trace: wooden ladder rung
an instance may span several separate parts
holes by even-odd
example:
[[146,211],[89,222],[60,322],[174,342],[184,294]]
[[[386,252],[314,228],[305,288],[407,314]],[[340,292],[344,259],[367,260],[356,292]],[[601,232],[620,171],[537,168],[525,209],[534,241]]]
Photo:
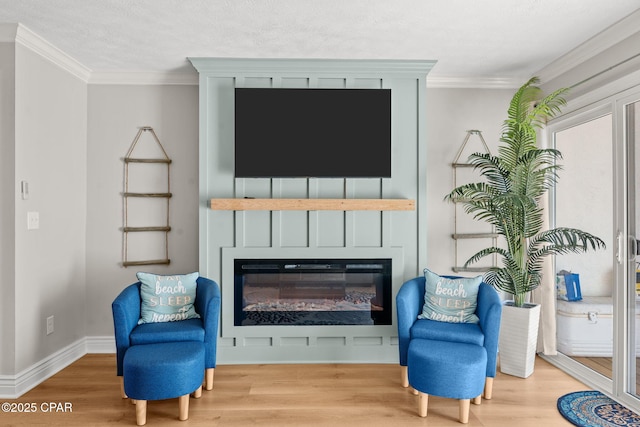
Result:
[[158,260],[154,260],[132,261],[125,261],[123,262],[123,266],[131,266],[152,265],[166,265],[170,264],[170,259],[160,259]]
[[172,229],[171,228],[170,226],[150,226],[146,227],[124,227],[123,230],[125,232],[168,232]]
[[452,238],[455,239],[461,239],[480,238],[497,238],[499,235],[496,233],[459,233],[457,234],[452,234]]
[[160,163],[169,164],[173,161],[170,159],[154,159],[134,158],[126,158],[124,159],[125,163]]
[[484,272],[488,271],[491,267],[459,267],[455,266],[451,269],[455,272]]
[[172,197],[172,193],[138,193],[127,192],[123,193],[124,198],[125,197],[139,197],[158,198],[170,198]]

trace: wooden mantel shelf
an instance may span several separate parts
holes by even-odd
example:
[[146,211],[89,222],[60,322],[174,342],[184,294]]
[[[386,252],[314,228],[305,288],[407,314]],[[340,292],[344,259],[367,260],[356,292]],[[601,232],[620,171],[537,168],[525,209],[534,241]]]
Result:
[[237,211],[250,210],[269,210],[273,211],[290,210],[304,210],[308,211],[325,210],[349,211],[356,210],[383,211],[404,211],[415,210],[415,201],[410,199],[283,199],[261,198],[215,198],[210,200],[210,208],[213,210],[233,210]]

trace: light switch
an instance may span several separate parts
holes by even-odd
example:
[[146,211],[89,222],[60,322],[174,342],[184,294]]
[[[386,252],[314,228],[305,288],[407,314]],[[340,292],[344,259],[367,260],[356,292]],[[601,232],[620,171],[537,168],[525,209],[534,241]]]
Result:
[[27,228],[28,230],[32,230],[39,229],[39,212],[27,212]]
[[21,181],[21,196],[23,200],[25,200],[29,199],[29,183],[26,181]]

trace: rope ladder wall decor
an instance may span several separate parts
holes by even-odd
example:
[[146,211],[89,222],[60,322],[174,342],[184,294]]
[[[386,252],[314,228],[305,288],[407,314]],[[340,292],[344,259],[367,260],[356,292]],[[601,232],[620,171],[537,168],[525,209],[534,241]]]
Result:
[[[468,217],[461,206],[454,204],[454,230],[451,236],[454,241],[454,250],[455,254],[454,263],[451,270],[457,273],[462,272],[483,272],[488,271],[489,267],[497,265],[497,256],[493,255],[491,266],[486,266],[465,267],[461,264],[480,248],[485,246],[489,239],[492,246],[496,246],[498,235],[494,232],[493,228],[489,231],[472,231],[462,225],[464,217]],[[473,169],[474,165],[461,160],[464,151],[472,136],[476,136],[481,144],[484,153],[490,154],[490,151],[484,139],[480,130],[468,130],[464,139],[452,163],[453,177],[453,188],[456,188],[463,183],[460,176],[461,170],[469,169]]]
[[[124,159],[123,223],[123,266],[158,265],[166,265],[170,264],[168,234],[171,230],[169,210],[171,197],[170,168],[172,161],[164,149],[153,128],[149,126],[144,126],[139,129]],[[144,147],[140,144],[141,136],[146,134],[150,134],[155,144]],[[147,140],[151,138],[141,138]]]

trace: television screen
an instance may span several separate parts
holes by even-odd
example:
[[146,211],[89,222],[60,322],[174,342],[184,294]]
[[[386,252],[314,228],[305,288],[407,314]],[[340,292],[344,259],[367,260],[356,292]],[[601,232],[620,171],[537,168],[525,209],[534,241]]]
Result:
[[295,89],[273,88],[235,88],[235,176],[240,178],[261,177],[277,178],[282,177],[391,177],[391,89]]

